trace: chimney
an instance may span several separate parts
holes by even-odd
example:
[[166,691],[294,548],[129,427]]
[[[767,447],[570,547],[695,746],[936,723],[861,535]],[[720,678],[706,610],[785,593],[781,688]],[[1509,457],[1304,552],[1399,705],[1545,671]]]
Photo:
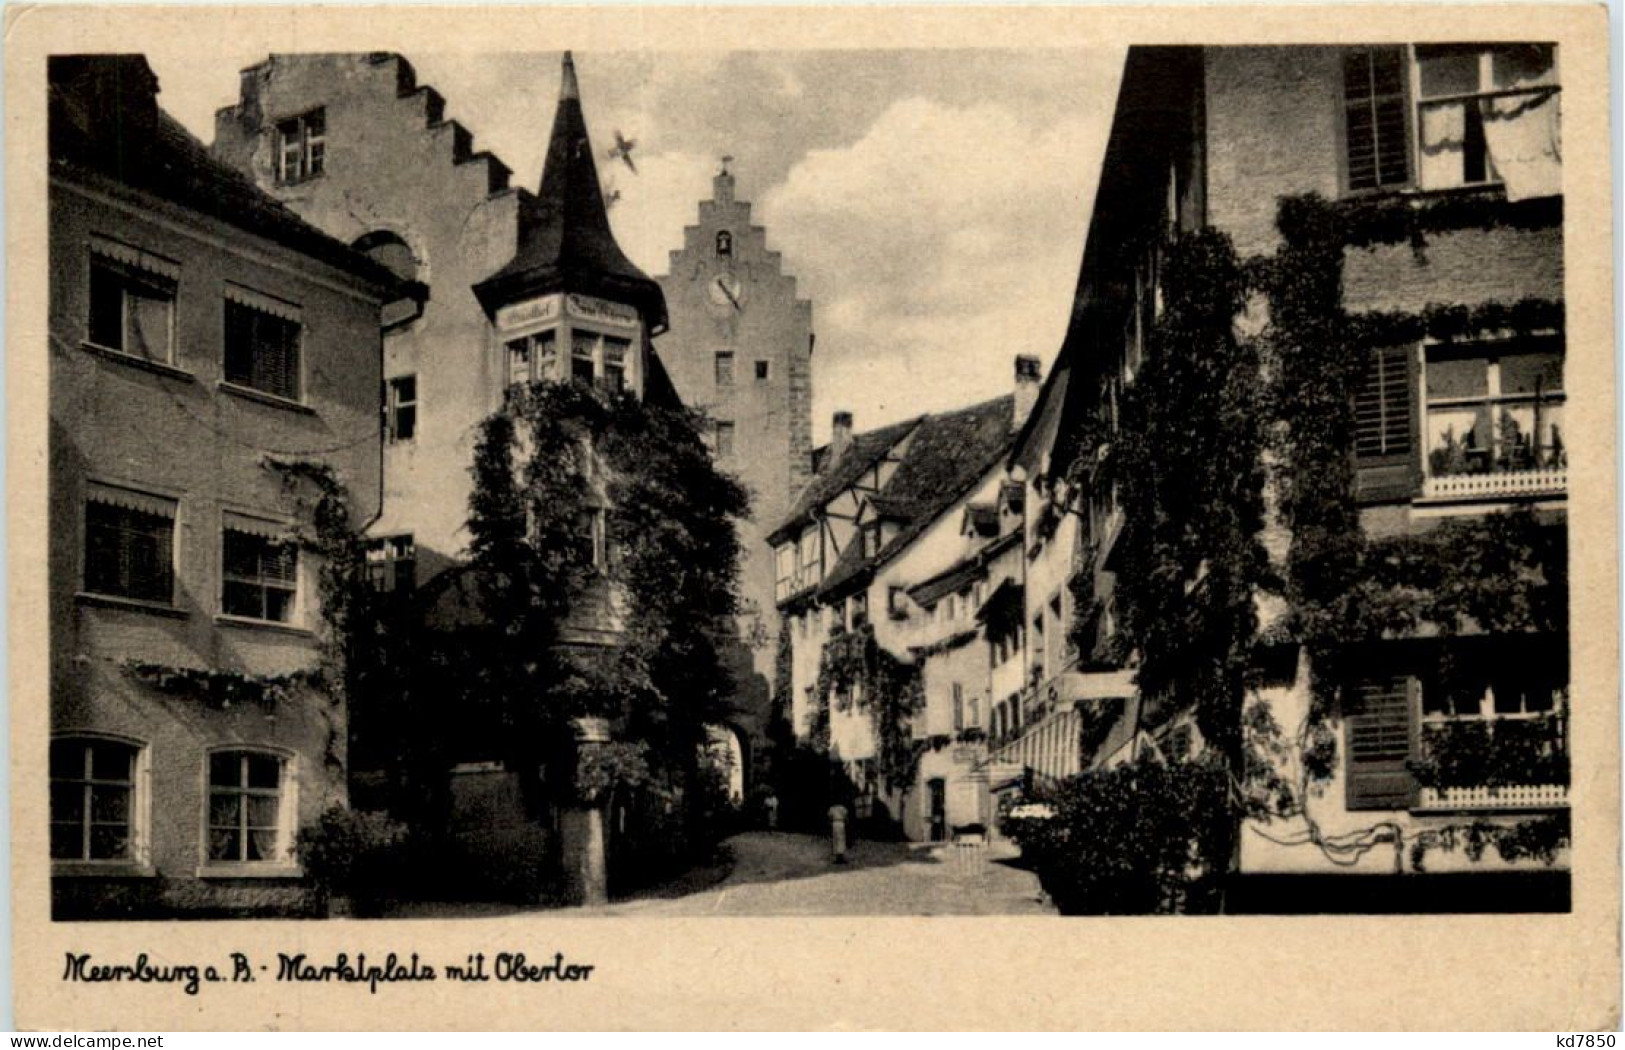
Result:
[[1018,429],[1024,425],[1036,403],[1041,383],[1041,363],[1039,358],[1029,355],[1017,355],[1014,360],[1014,385],[1013,428]]
[[827,464],[837,463],[850,445],[852,440],[853,418],[851,411],[842,411],[833,413],[832,428]]

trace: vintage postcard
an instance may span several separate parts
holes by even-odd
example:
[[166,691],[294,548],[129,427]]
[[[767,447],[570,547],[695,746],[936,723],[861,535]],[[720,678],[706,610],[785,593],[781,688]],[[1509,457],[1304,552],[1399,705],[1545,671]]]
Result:
[[16,1012],[25,1029],[1330,1028],[1599,1030],[1620,1024],[1616,450],[1605,11],[1552,6],[1007,8],[12,8],[7,12],[9,553]]

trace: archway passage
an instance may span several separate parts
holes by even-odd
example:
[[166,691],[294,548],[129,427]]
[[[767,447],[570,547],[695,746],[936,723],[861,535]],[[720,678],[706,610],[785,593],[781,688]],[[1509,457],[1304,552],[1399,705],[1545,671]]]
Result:
[[748,752],[744,736],[735,726],[708,726],[707,731],[711,758],[726,771],[728,798],[735,803],[743,802],[746,786],[746,764]]

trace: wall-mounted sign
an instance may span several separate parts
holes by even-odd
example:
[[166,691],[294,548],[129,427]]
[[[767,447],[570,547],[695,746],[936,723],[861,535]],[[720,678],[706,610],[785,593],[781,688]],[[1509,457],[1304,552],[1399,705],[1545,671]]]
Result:
[[555,320],[560,316],[561,311],[562,295],[554,294],[520,302],[498,309],[496,317],[497,327],[501,329],[509,329],[539,321]]
[[635,327],[640,324],[640,318],[635,308],[628,305],[579,294],[568,294],[568,311],[571,316],[603,323]]

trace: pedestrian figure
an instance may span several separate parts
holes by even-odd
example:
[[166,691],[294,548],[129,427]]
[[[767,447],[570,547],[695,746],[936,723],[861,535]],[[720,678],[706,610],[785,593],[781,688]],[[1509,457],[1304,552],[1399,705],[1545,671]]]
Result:
[[768,831],[776,831],[778,807],[779,803],[776,795],[770,792],[765,798],[764,803]]
[[837,864],[845,864],[847,860],[846,826],[847,810],[843,805],[837,803],[830,808],[829,815],[831,822],[833,862]]

